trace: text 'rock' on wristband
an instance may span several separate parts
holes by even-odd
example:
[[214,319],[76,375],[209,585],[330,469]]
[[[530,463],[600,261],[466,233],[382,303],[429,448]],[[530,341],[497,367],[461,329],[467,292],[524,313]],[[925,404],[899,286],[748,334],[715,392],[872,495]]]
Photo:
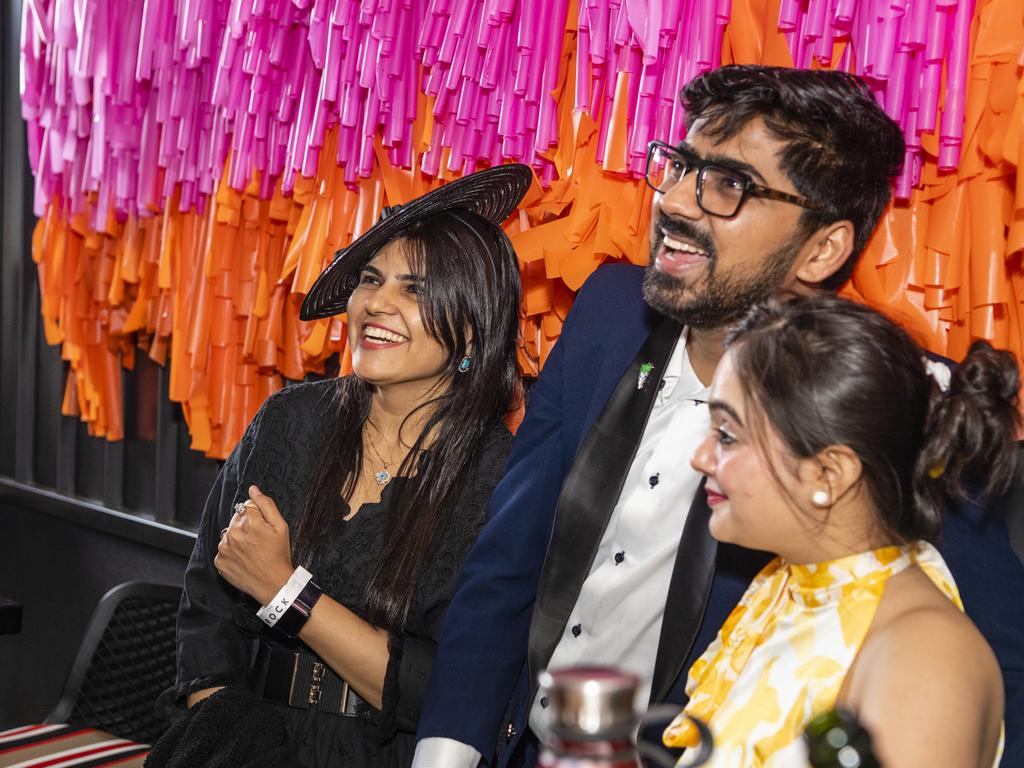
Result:
[[269,627],[275,627],[280,620],[292,605],[303,589],[312,580],[312,575],[300,565],[294,571],[286,583],[270,602],[257,612],[257,616]]

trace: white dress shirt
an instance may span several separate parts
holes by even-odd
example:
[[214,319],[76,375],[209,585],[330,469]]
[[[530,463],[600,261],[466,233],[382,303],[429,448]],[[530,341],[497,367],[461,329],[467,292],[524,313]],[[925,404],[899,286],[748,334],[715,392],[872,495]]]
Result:
[[[639,676],[638,702],[645,707],[649,696],[666,600],[681,533],[701,476],[688,465],[691,456],[708,431],[710,423],[706,402],[708,390],[698,379],[688,360],[685,331],[678,341],[660,383],[656,399],[620,495],[574,607],[547,667],[554,669],[583,664],[616,667]],[[451,739],[427,738],[418,743],[412,768],[475,768],[481,756],[474,748]],[[539,693],[531,708],[529,723],[536,734],[545,732],[546,701]],[[656,371],[647,386],[655,385]]]

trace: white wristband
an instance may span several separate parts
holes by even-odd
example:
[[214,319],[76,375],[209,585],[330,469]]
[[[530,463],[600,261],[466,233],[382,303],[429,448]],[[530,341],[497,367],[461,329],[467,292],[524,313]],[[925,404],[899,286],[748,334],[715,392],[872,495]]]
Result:
[[293,602],[313,576],[301,566],[296,568],[286,583],[272,600],[257,612],[257,616],[269,627],[274,627],[278,621],[291,606]]

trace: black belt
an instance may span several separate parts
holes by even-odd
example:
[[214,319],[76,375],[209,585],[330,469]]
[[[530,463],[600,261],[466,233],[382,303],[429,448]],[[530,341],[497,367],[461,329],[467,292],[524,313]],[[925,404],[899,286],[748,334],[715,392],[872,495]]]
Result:
[[321,660],[313,654],[274,648],[261,642],[254,666],[255,692],[266,701],[304,709],[315,707],[320,711],[344,716],[370,718],[374,709],[350,687],[349,683],[338,676]]

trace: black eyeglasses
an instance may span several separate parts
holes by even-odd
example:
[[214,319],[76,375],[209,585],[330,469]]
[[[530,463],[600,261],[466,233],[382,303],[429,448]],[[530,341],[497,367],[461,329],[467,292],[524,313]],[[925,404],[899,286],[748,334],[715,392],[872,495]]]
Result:
[[665,193],[691,171],[696,171],[696,200],[700,209],[711,215],[728,218],[736,215],[748,197],[755,196],[786,202],[817,211],[821,206],[803,197],[779,191],[755,183],[746,173],[703,161],[691,155],[685,154],[668,144],[658,141],[651,141],[648,146],[645,181],[655,191]]

